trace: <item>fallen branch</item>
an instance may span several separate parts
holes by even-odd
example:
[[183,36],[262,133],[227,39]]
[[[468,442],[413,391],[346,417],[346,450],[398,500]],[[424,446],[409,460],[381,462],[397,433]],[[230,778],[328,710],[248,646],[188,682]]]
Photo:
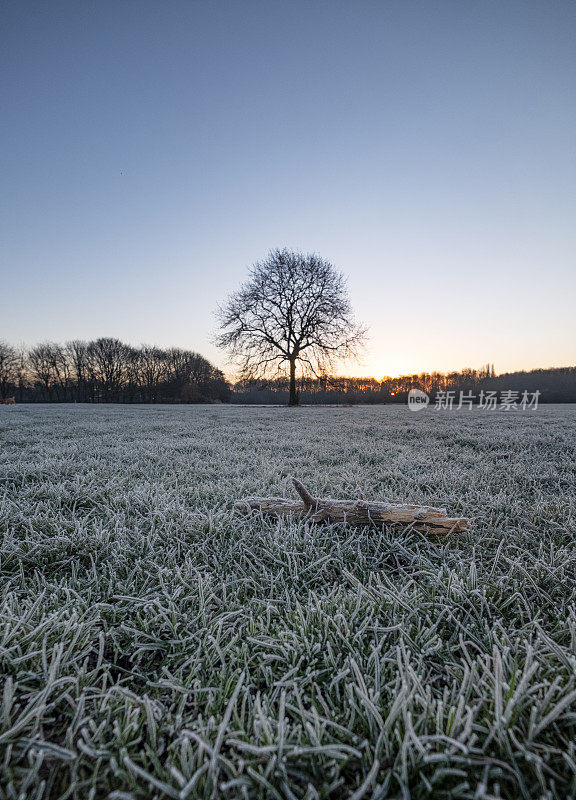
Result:
[[314,498],[298,479],[291,478],[296,490],[300,496],[301,501],[275,497],[270,498],[248,497],[235,502],[235,507],[247,513],[258,512],[268,516],[279,517],[290,516],[308,519],[312,522],[343,522],[353,526],[386,525],[399,525],[416,529],[433,535],[447,535],[465,530],[468,520],[464,518],[450,518],[444,508],[369,501],[358,499],[354,501]]

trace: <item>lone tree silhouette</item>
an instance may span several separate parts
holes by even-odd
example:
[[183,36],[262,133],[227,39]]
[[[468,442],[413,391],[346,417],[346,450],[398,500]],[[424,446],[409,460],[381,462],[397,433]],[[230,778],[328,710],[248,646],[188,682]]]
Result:
[[340,359],[357,356],[363,344],[366,330],[354,322],[344,277],[327,261],[316,255],[276,249],[250,269],[250,277],[218,312],[221,331],[216,340],[219,346],[226,349],[239,365],[241,380],[263,380],[284,373],[289,375],[289,406],[298,405],[299,399],[296,387],[296,373],[298,366],[303,374],[326,375]]

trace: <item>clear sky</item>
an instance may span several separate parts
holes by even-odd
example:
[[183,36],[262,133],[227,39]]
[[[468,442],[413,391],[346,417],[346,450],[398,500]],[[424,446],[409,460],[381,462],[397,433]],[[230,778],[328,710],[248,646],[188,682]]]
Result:
[[355,314],[370,327],[371,337],[363,364],[350,371],[377,375],[495,364],[497,371],[576,363],[576,4],[570,0],[329,0],[196,0],[2,1],[0,11],[0,337],[16,343],[116,335],[129,342],[191,347],[225,367],[225,359],[213,345],[215,306],[245,278],[247,266],[277,246],[317,251],[347,274]]

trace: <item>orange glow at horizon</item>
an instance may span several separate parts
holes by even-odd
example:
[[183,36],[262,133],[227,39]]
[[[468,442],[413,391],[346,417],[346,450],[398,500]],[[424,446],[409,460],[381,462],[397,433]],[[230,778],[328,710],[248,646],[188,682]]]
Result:
[[[380,381],[386,378],[395,378],[436,372],[444,374],[452,372],[460,372],[465,369],[473,369],[477,370],[489,364],[494,366],[496,374],[501,374],[551,368],[576,367],[576,359],[556,359],[551,363],[544,359],[539,363],[528,359],[524,362],[516,363],[502,363],[488,359],[479,363],[471,363],[467,360],[460,363],[446,363],[440,358],[437,364],[431,366],[398,356],[388,356],[384,359],[370,354],[358,362],[354,360],[344,361],[334,367],[332,374],[339,377],[370,378]],[[234,369],[229,364],[219,366],[231,382],[236,382],[238,377]]]
[[497,374],[552,368],[576,366],[576,356],[572,359],[542,359],[542,363],[529,359],[515,363],[504,363],[495,359],[486,358],[484,362],[476,363],[463,360],[459,363],[446,363],[444,359],[439,358],[437,364],[430,365],[407,358],[392,355],[385,358],[370,355],[358,362],[354,361],[342,362],[334,371],[334,375],[364,378],[373,378],[380,381],[386,378],[391,378],[437,372],[441,373],[460,372],[465,369],[479,369],[488,364],[493,364]]

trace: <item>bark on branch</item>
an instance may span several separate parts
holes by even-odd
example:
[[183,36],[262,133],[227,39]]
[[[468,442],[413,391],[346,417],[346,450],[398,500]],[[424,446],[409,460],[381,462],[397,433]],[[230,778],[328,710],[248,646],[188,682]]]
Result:
[[255,497],[244,498],[235,503],[236,508],[247,513],[258,512],[265,515],[275,517],[293,516],[299,518],[306,518],[313,522],[343,522],[353,526],[390,525],[409,527],[434,535],[447,535],[465,530],[469,519],[463,518],[448,517],[446,509],[424,506],[390,503],[374,501],[326,499],[314,498],[298,479],[291,478],[296,490],[300,496],[301,500],[273,497],[269,498]]

